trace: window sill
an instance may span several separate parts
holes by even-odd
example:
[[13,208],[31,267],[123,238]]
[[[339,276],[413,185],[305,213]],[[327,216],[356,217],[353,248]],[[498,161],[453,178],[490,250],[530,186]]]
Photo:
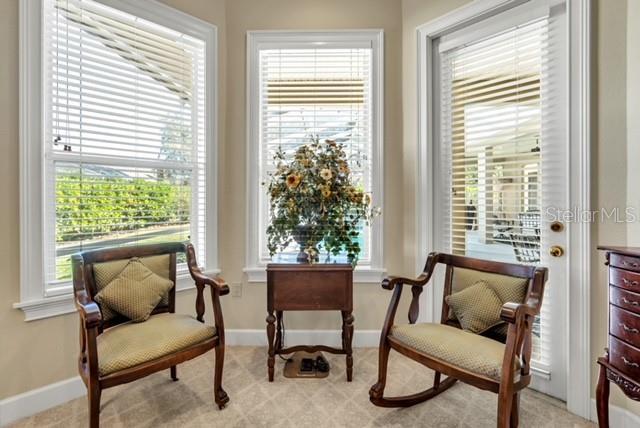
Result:
[[[357,266],[354,272],[354,283],[380,283],[386,274],[386,270],[379,268],[363,267]],[[248,283],[266,283],[266,266],[259,266],[257,267],[249,267],[243,269],[247,276]]]
[[[39,320],[71,313],[76,312],[73,293],[64,293],[66,294],[25,301],[13,304],[13,308],[23,310],[25,317],[25,321],[30,321]],[[189,274],[178,275],[177,281],[176,292],[180,292],[195,289],[195,286]],[[205,272],[208,274],[217,274],[221,271],[216,269]]]

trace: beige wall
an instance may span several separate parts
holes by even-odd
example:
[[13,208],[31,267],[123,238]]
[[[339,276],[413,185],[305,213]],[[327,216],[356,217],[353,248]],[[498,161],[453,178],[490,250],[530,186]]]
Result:
[[[220,0],[163,0],[168,4],[219,26],[219,72],[220,210],[220,260],[223,274],[229,283],[244,282],[246,142],[245,137],[245,35],[248,30],[277,29],[332,29],[383,28],[385,32],[385,265],[389,272],[411,275],[415,267],[414,217],[416,124],[416,60],[415,27],[464,4],[466,0]],[[2,281],[0,288],[0,362],[4,377],[0,387],[0,399],[74,376],[77,347],[77,318],[73,314],[25,324],[21,311],[11,309],[11,304],[19,300],[18,136],[18,0],[0,1],[0,98],[0,140],[3,145],[0,161],[0,194],[5,202],[0,208],[1,264]],[[639,83],[632,78],[640,72],[640,42],[638,26],[626,25],[627,21],[640,22],[640,2],[631,1],[627,12],[627,0],[599,0],[595,2],[593,132],[593,207],[623,207],[627,201],[640,206],[639,193],[626,192],[626,182],[632,190],[640,177],[637,168],[626,168],[627,154],[631,163],[640,153],[638,133]],[[228,328],[263,329],[265,313],[265,285],[243,283],[242,297],[225,297],[223,305]],[[592,360],[602,353],[606,335],[606,274],[602,264],[602,255],[594,251],[592,298]],[[390,296],[375,284],[360,284],[355,289],[356,329],[379,329]],[[640,244],[639,226],[604,223],[593,227],[592,243]],[[337,315],[319,315],[312,317],[293,314],[287,318],[289,328],[337,328]],[[194,296],[191,291],[179,294],[177,310],[190,313]],[[614,403],[632,408],[613,388]],[[636,94],[627,100],[626,89]],[[594,364],[592,380],[597,375]]]
[[[627,145],[627,205],[634,208],[637,218],[635,222],[627,224],[627,245],[640,247],[640,168],[637,167],[640,160],[640,1],[630,0],[627,6],[627,32],[626,49],[627,53],[626,84],[627,106],[626,117],[627,133],[626,137]],[[640,415],[640,403],[626,400],[627,408]]]
[[[245,222],[246,142],[246,104],[245,100],[246,60],[246,32],[252,30],[292,29],[296,30],[341,29],[383,29],[385,40],[385,148],[384,157],[385,179],[385,266],[390,272],[401,273],[403,257],[400,251],[402,223],[402,202],[401,161],[402,157],[401,100],[401,10],[397,0],[268,0],[234,0],[227,3],[228,76],[227,131],[222,184],[224,209],[221,213],[221,262],[226,281],[235,283],[243,280],[242,270],[244,266],[246,229]],[[241,298],[225,299],[225,318],[233,328],[264,328],[266,285],[244,282]],[[356,329],[380,329],[390,295],[375,284],[357,284],[354,291],[354,312]],[[311,328],[330,329],[339,327],[339,315],[335,313],[320,313],[312,314],[290,313],[284,317],[288,328]]]
[[627,157],[629,164],[627,171],[627,202],[629,206],[634,208],[639,220],[628,225],[627,236],[627,244],[633,246],[640,246],[640,170],[637,166],[640,159],[640,1],[629,1],[627,15],[627,80]]
[[[600,0],[594,3],[594,42],[595,55],[592,108],[593,117],[592,138],[592,208],[610,208],[626,206],[626,44],[627,0]],[[592,233],[592,271],[591,330],[592,390],[595,390],[598,369],[595,360],[601,356],[606,345],[608,308],[607,271],[604,265],[604,255],[594,248],[599,244],[626,245],[626,224],[606,221],[593,224]],[[628,406],[628,401],[624,399],[617,388],[611,388],[611,402],[622,407]]]

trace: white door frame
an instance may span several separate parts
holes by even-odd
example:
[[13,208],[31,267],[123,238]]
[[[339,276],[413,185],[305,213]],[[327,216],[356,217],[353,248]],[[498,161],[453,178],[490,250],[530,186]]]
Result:
[[[434,248],[434,195],[433,174],[435,164],[432,134],[434,124],[432,118],[435,101],[432,92],[433,71],[432,42],[437,37],[524,3],[530,0],[474,0],[469,4],[418,27],[416,31],[417,39],[418,132],[415,223],[416,233],[417,274],[422,271],[428,252]],[[569,206],[580,212],[588,211],[590,207],[590,76],[591,0],[566,0],[568,23],[568,79],[567,84],[569,95],[568,129],[569,145]],[[569,250],[568,294],[566,298],[568,309],[565,320],[568,326],[567,354],[567,407],[569,411],[589,420],[591,403],[590,318],[590,224],[586,222],[567,223]],[[421,307],[425,309],[420,317],[421,321],[434,321],[433,287],[427,287],[421,298]]]

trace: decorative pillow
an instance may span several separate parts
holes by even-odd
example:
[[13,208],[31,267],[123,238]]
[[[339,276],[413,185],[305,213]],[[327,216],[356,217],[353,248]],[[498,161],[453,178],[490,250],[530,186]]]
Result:
[[463,329],[475,333],[481,333],[503,322],[500,317],[502,302],[496,292],[485,281],[479,281],[474,284],[456,293],[450,295],[445,298],[446,302],[452,310]]
[[135,322],[141,322],[147,320],[153,310],[158,304],[166,293],[174,286],[173,282],[154,273],[137,258],[132,258],[117,276],[110,282],[95,296],[95,300],[101,305],[121,314]]

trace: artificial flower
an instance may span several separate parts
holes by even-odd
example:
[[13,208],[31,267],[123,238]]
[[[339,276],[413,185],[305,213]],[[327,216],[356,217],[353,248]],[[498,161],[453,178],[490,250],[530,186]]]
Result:
[[289,174],[291,175],[288,175],[286,180],[287,186],[291,189],[297,188],[301,181],[301,177],[299,175],[293,174]]
[[333,175],[330,169],[326,168],[325,168],[320,171],[320,177],[327,181],[331,179]]

